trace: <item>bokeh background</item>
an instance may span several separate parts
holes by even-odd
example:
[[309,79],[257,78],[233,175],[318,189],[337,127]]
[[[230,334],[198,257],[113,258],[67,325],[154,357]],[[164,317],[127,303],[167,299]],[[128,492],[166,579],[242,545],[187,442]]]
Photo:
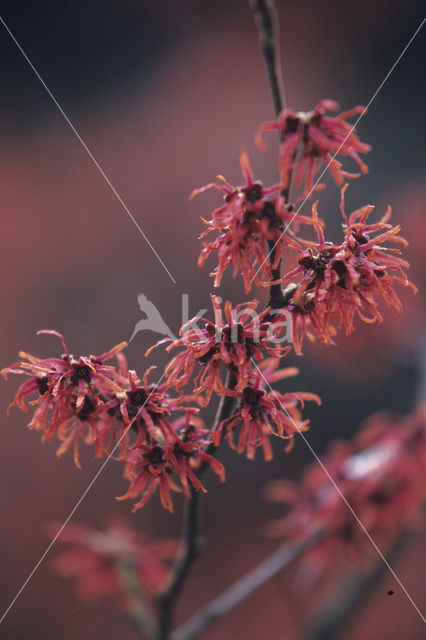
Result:
[[[253,134],[259,122],[273,115],[267,79],[253,20],[246,0],[212,1],[75,0],[71,2],[2,0],[0,13],[176,279],[173,284],[13,42],[0,24],[1,91],[0,110],[0,165],[2,345],[1,367],[14,362],[20,349],[43,357],[61,350],[54,338],[34,335],[40,328],[54,328],[63,332],[73,353],[98,353],[130,336],[140,315],[136,296],[141,291],[156,304],[175,332],[181,323],[181,293],[189,293],[191,315],[208,306],[211,283],[207,271],[196,268],[201,220],[217,202],[216,194],[207,194],[189,203],[188,193],[220,172],[239,183],[238,149],[246,144],[257,175],[266,182],[275,182],[275,146],[267,155],[254,150]],[[361,326],[351,338],[340,337],[338,348],[307,346],[304,359],[291,358],[302,370],[292,387],[315,391],[323,397],[323,407],[306,410],[313,423],[307,439],[319,454],[333,438],[350,436],[371,412],[384,408],[408,413],[418,400],[421,385],[422,311],[425,257],[423,232],[426,191],[424,180],[424,33],[420,33],[384,86],[359,126],[360,138],[372,144],[369,175],[351,184],[348,194],[348,210],[372,201],[380,215],[390,202],[410,244],[411,276],[421,290],[417,297],[402,291],[407,312],[399,319],[388,313],[384,326]],[[365,0],[355,3],[279,0],[282,60],[288,104],[306,111],[324,97],[335,98],[345,108],[367,103],[422,20],[421,2]],[[75,468],[70,454],[58,461],[53,444],[42,446],[38,435],[27,431],[25,417],[14,409],[9,417],[4,414],[19,381],[1,384],[1,528],[0,532],[1,608],[5,609],[46,547],[45,523],[64,520],[100,466],[86,455],[82,471]],[[262,524],[279,511],[262,499],[262,487],[272,478],[297,478],[313,457],[301,440],[289,456],[278,448],[273,463],[249,462],[225,450],[221,455],[229,473],[226,486],[209,477],[209,493],[204,502],[205,553],[195,568],[181,602],[180,621],[272,550],[275,542],[262,537]],[[131,624],[109,603],[86,605],[77,599],[72,585],[53,576],[46,558],[0,627],[0,637],[11,639],[137,638]],[[285,576],[274,580],[205,635],[210,640],[234,638],[286,638],[295,634],[316,603],[301,597]],[[423,629],[419,616],[388,574],[343,635],[346,640],[373,638],[421,640]],[[76,513],[73,520],[101,527],[110,513],[130,515],[130,504],[113,500],[127,488],[118,463],[110,462]],[[421,568],[426,562],[421,535],[415,535],[396,563],[397,573],[420,607],[425,604]],[[154,537],[177,536],[181,519],[164,512],[155,499],[131,520]],[[145,366],[144,351],[158,336],[148,332],[138,334],[127,350],[130,364],[141,372]],[[339,193],[331,187],[321,197],[320,211],[327,220],[331,235],[336,234]],[[244,296],[240,282],[225,278],[222,295],[239,302]],[[160,351],[150,362],[163,362]]]

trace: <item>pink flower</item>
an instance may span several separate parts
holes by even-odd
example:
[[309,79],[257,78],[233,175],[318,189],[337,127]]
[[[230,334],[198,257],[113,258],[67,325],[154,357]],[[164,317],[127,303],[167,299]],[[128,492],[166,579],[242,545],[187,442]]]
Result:
[[[28,380],[22,384],[11,406],[17,405],[26,412],[25,398],[36,392],[39,397],[29,403],[36,407],[28,427],[42,432],[42,439],[50,441],[55,434],[61,442],[56,455],[60,456],[73,446],[75,463],[79,467],[79,446],[81,442],[94,447],[95,459],[111,453],[112,448],[117,444],[120,458],[125,460],[132,435],[135,431],[140,442],[148,437],[157,438],[159,434],[171,444],[177,439],[169,420],[172,412],[189,409],[181,406],[187,399],[182,393],[178,398],[171,398],[165,385],[156,386],[148,382],[148,377],[154,366],[145,372],[142,382],[136,372],[128,369],[125,357],[120,351],[127,343],[122,343],[102,356],[81,357],[77,361],[70,355],[60,333],[48,332],[60,336],[66,352],[63,358],[49,358],[44,360],[22,353],[23,360],[2,372],[5,378],[9,372],[30,376]],[[118,369],[103,363],[114,355],[118,358]]]
[[[225,303],[223,317],[219,299],[212,294],[211,298],[214,310],[215,319],[214,323],[204,318],[194,318],[182,327],[180,337],[176,342],[166,338],[157,344],[169,342],[168,351],[180,346],[181,350],[166,366],[167,384],[178,389],[188,384],[196,368],[201,368],[194,381],[196,395],[205,394],[205,403],[208,403],[213,391],[219,395],[227,394],[229,390],[224,385],[222,378],[222,365],[232,369],[237,378],[236,390],[240,391],[245,387],[253,373],[252,359],[259,360],[264,357],[263,352],[276,357],[282,357],[290,351],[290,346],[283,347],[275,343],[272,323],[267,321],[268,309],[259,314],[255,311],[258,305],[257,300],[237,305],[233,310],[230,301]],[[199,321],[203,322],[202,328],[192,326]]]
[[[175,555],[177,545],[173,541],[149,542],[146,536],[132,529],[128,523],[122,520],[115,519],[110,522],[104,531],[97,530],[81,525],[69,524],[61,534],[60,541],[70,545],[68,549],[55,558],[53,565],[57,573],[64,577],[70,577],[76,580],[80,596],[88,600],[102,596],[116,597],[126,606],[126,593],[123,587],[121,572],[130,565],[135,572],[143,591],[152,594],[158,593],[165,585],[169,578],[169,569],[165,561]],[[53,525],[48,528],[53,534],[59,526]]]
[[[347,184],[342,190],[342,199],[341,210],[344,220],[344,240],[339,246],[326,241],[321,227],[317,227],[318,243],[305,242],[310,247],[299,254],[299,266],[286,274],[283,280],[290,280],[301,274],[301,280],[294,287],[294,294],[288,298],[288,305],[297,305],[308,312],[313,331],[321,341],[330,344],[335,331],[334,326],[343,326],[349,335],[354,329],[353,324],[354,315],[358,315],[363,321],[369,323],[382,321],[379,305],[380,298],[389,307],[393,307],[398,314],[402,311],[402,305],[393,288],[395,284],[410,286],[416,293],[416,288],[408,280],[404,270],[409,267],[409,263],[399,257],[401,252],[397,247],[382,246],[386,242],[407,246],[406,241],[399,236],[400,226],[392,227],[388,222],[391,212],[390,207],[385,215],[378,223],[368,224],[368,217],[374,207],[368,205],[353,212],[348,219],[344,211],[344,194]],[[313,204],[313,218],[317,219],[317,203]]]
[[292,341],[294,352],[298,355],[302,355],[302,345],[305,334],[312,343],[317,337],[320,341],[328,346],[335,344],[334,339],[337,331],[325,306],[315,303],[314,296],[309,290],[305,290],[297,284],[293,282],[288,285],[282,292],[283,296],[283,313],[276,309],[273,318],[273,323],[287,322],[290,315]]
[[262,138],[263,131],[282,131],[283,141],[280,146],[279,166],[283,188],[288,188],[293,170],[297,167],[295,182],[296,186],[300,186],[304,180],[302,198],[310,194],[313,190],[313,184],[314,176],[321,166],[321,162],[328,167],[333,178],[337,185],[342,185],[345,178],[354,178],[360,175],[342,170],[342,164],[331,155],[335,154],[349,156],[355,160],[363,174],[368,173],[368,168],[360,158],[359,153],[368,153],[371,149],[370,145],[361,142],[355,133],[354,126],[346,122],[346,118],[365,112],[365,107],[358,106],[347,112],[342,112],[334,117],[324,115],[327,110],[338,111],[340,107],[336,102],[327,99],[322,101],[310,112],[296,112],[291,109],[284,109],[279,115],[276,121],[261,124],[256,134],[255,139],[259,148],[266,148]]
[[[213,241],[203,241],[203,248],[198,263],[201,267],[212,253],[217,253],[218,264],[211,275],[215,277],[214,286],[219,288],[224,272],[228,266],[232,267],[234,277],[240,272],[243,278],[246,293],[250,292],[253,281],[258,286],[266,286],[274,280],[273,273],[290,248],[298,250],[299,246],[294,230],[300,223],[312,224],[312,219],[292,213],[292,207],[286,205],[284,198],[279,193],[282,186],[277,184],[267,189],[259,182],[255,182],[246,150],[242,150],[240,157],[241,168],[246,185],[238,187],[231,186],[222,176],[218,177],[222,183],[214,182],[194,191],[190,197],[213,187],[223,191],[226,203],[214,211],[210,221],[202,219],[208,228],[200,237],[203,238],[212,232],[218,234]],[[276,244],[272,265],[269,256],[270,248]],[[292,224],[283,236],[283,231],[291,220]]]
[[[399,421],[384,413],[376,414],[366,422],[364,429],[353,443],[336,443],[322,462],[363,525],[380,549],[385,550],[391,546],[404,527],[415,527],[423,521],[422,511],[426,495],[426,412],[423,406],[407,419]],[[324,530],[327,536],[311,551],[310,560],[324,567],[331,567],[340,554],[349,563],[369,563],[377,555],[364,531],[320,466],[314,463],[304,475],[300,485],[281,481],[274,482],[268,489],[269,497],[279,502],[291,503],[292,509],[288,515],[272,524],[269,529],[272,535],[301,539],[308,537],[313,531]]]
[[109,423],[108,414],[111,407],[109,400],[111,395],[121,391],[116,368],[104,363],[118,353],[128,344],[123,342],[100,356],[85,356],[75,359],[69,352],[62,335],[53,330],[38,332],[56,335],[61,339],[65,354],[60,358],[51,358],[43,359],[21,352],[21,361],[2,371],[4,378],[10,373],[25,375],[29,377],[19,388],[13,403],[9,407],[17,406],[27,412],[25,398],[37,392],[38,397],[29,403],[36,407],[28,428],[41,431],[43,440],[51,440],[55,433],[62,442],[58,452],[59,457],[73,444],[75,464],[79,466],[79,444],[82,439],[88,444],[94,445],[96,458],[109,449],[116,432]]
[[207,453],[206,449],[210,443],[209,432],[196,426],[196,422],[193,418],[194,410],[190,409],[187,414],[184,425],[180,420],[174,425],[175,439],[173,443],[161,439],[154,441],[151,437],[146,442],[141,438],[132,446],[126,462],[125,477],[131,481],[127,493],[117,498],[118,500],[133,499],[141,496],[140,500],[134,505],[133,512],[144,506],[158,487],[163,506],[173,514],[174,510],[170,491],[183,491],[188,498],[191,494],[191,486],[197,491],[207,491],[196,474],[196,470],[202,462],[207,463],[223,482],[226,478],[223,466],[212,456]]
[[[214,442],[217,446],[223,438],[227,439],[232,447],[240,454],[245,450],[249,459],[253,459],[257,448],[263,447],[265,460],[271,460],[273,455],[269,437],[273,435],[289,441],[285,451],[290,451],[294,443],[293,437],[295,433],[308,430],[309,420],[302,420],[298,405],[304,406],[304,400],[312,400],[320,404],[321,402],[317,395],[305,392],[280,393],[275,391],[266,391],[265,388],[272,382],[297,375],[299,370],[295,368],[286,368],[275,371],[280,361],[276,359],[267,359],[262,362],[257,373],[241,391],[233,392],[234,396],[240,400],[240,405],[234,415],[222,422],[217,431],[212,434]],[[235,445],[234,436],[236,428],[240,427],[239,436]]]
[[117,398],[117,406],[123,418],[125,426],[131,424],[133,429],[138,433],[138,440],[145,440],[149,437],[157,438],[159,432],[166,441],[173,443],[176,438],[168,419],[172,412],[183,408],[179,406],[186,400],[185,395],[178,398],[171,398],[168,392],[168,386],[164,384],[158,386],[148,383],[148,376],[156,367],[150,367],[143,376],[143,382],[138,378],[136,372],[132,370],[128,371],[126,383],[123,387],[123,391]]

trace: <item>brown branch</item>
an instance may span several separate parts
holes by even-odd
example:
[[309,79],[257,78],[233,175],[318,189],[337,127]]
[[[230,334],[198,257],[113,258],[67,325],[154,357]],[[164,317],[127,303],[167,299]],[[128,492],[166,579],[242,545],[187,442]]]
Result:
[[280,61],[278,40],[279,36],[278,22],[276,16],[275,4],[273,0],[251,0],[251,6],[255,16],[260,36],[260,46],[266,61],[270,86],[273,99],[276,117],[282,111],[284,102],[284,94]]
[[[282,111],[284,102],[284,94],[280,61],[278,38],[279,34],[278,21],[276,15],[275,4],[273,0],[251,0],[251,4],[256,20],[260,37],[260,47],[263,53],[266,63],[276,117]],[[274,309],[283,307],[285,301],[282,291],[281,284],[275,284],[270,286],[269,290],[270,294],[268,305]],[[275,259],[276,249],[274,241],[268,241],[269,258],[272,266]],[[281,192],[286,202],[289,203],[291,186],[291,172],[288,181],[288,187]],[[281,261],[272,272],[273,280],[279,280],[281,277]],[[284,142],[284,131],[279,131],[280,142]]]
[[[222,395],[220,399],[213,425],[212,431],[217,430],[221,422],[231,416],[235,403],[235,398],[232,396]],[[231,368],[229,368],[227,374],[224,387],[234,390],[237,380],[235,373]],[[207,447],[206,452],[210,455],[214,455],[219,447],[212,443]],[[198,473],[199,477],[204,472],[208,465],[205,461],[200,466]]]
[[[158,600],[158,630],[155,636],[156,640],[167,640],[173,623],[173,615],[175,606],[188,574],[193,564],[201,551],[201,542],[199,536],[199,494],[192,486],[191,497],[186,501],[182,533],[183,547],[182,554],[178,557],[172,570],[172,577],[169,584]],[[213,430],[217,429],[220,423],[231,415],[236,400],[231,396],[221,396],[214,423]],[[224,386],[231,389],[235,388],[236,380],[234,372],[229,368]],[[212,443],[207,449],[207,453],[214,455],[219,448]],[[208,465],[202,462],[197,473],[198,477],[205,471]]]
[[179,629],[171,635],[170,640],[191,640],[197,637],[219,618],[227,613],[244,600],[260,587],[287,567],[307,550],[318,542],[322,536],[322,532],[316,532],[306,540],[296,545],[288,545],[280,547],[273,553],[208,604],[197,613]]
[[[199,532],[199,509],[197,492],[192,488],[192,495],[186,505],[186,512],[184,517],[183,546],[183,551],[173,567],[171,580],[169,585],[158,600],[159,626],[156,640],[167,640],[172,624],[175,605],[191,566],[198,556],[200,551]],[[283,102],[283,92],[276,39],[277,29],[272,4],[266,0],[253,0],[252,6],[257,18],[261,39],[261,46],[267,65],[276,114],[282,110]],[[231,396],[222,396],[218,408],[214,423],[213,430],[217,429],[222,421],[231,416],[236,400]],[[272,285],[270,289],[270,305],[274,307],[283,306],[283,297],[280,285]],[[236,382],[235,373],[229,368],[225,385],[230,389],[234,389]],[[214,456],[218,447],[212,443],[207,449],[207,453]],[[274,279],[280,279],[281,269],[281,263],[273,272]],[[204,472],[208,465],[204,461],[197,472],[199,476]],[[275,255],[275,248],[269,244],[272,263]],[[282,193],[287,202],[289,197],[289,189]]]
[[[366,573],[358,573],[350,579],[346,585],[339,589],[339,595],[326,607],[320,605],[320,611],[310,622],[307,630],[303,635],[304,640],[338,640],[345,629],[350,628],[350,623],[372,596],[388,571],[387,565],[380,560],[376,568]],[[392,549],[389,555],[389,562],[394,561],[400,554],[407,541],[407,534],[402,534]]]
[[159,628],[156,636],[157,640],[166,640],[169,636],[170,631],[173,621],[173,614],[175,605],[190,569],[192,565],[198,556],[201,550],[201,543],[199,537],[199,494],[193,487],[191,490],[191,496],[185,503],[185,509],[182,534],[183,546],[182,554],[177,559],[172,571],[172,576],[169,584],[163,593],[159,596],[158,603],[158,609],[159,617],[158,624]]

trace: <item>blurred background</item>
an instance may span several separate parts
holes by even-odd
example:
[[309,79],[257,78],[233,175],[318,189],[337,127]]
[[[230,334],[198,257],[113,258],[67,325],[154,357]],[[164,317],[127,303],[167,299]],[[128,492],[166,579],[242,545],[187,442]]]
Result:
[[[2,0],[1,15],[175,278],[174,285],[65,121],[4,27],[0,24],[1,88],[0,113],[0,158],[2,346],[1,368],[16,361],[19,349],[42,357],[62,352],[54,337],[34,335],[39,328],[54,328],[63,333],[73,354],[99,353],[129,337],[141,316],[136,297],[141,291],[154,302],[175,333],[181,324],[181,293],[189,293],[190,316],[209,306],[210,270],[196,268],[202,221],[219,201],[216,193],[208,193],[189,203],[187,194],[221,172],[233,183],[239,184],[238,152],[241,145],[248,147],[256,175],[267,184],[276,181],[276,148],[272,136],[270,153],[256,151],[252,137],[260,121],[273,117],[269,87],[252,15],[246,0],[210,1],[75,0],[70,2]],[[424,35],[421,31],[391,75],[358,127],[361,139],[374,147],[367,161],[371,173],[350,185],[347,195],[347,211],[372,202],[380,217],[389,202],[410,246],[411,277],[421,292],[400,291],[406,312],[399,318],[387,313],[383,326],[360,325],[352,337],[339,336],[338,347],[306,346],[304,358],[289,357],[289,364],[300,366],[300,376],[289,383],[291,389],[311,390],[323,396],[323,406],[306,408],[312,424],[307,439],[319,455],[333,438],[350,437],[369,413],[387,408],[399,413],[410,412],[420,396],[425,253],[422,232],[426,194],[424,178]],[[323,97],[334,98],[345,109],[368,102],[423,18],[421,2],[364,0],[354,3],[279,0],[282,62],[288,105],[307,111]],[[5,610],[48,544],[45,523],[64,520],[101,465],[84,456],[82,470],[75,469],[71,454],[57,460],[54,443],[41,446],[39,435],[26,430],[26,416],[14,409],[8,418],[5,413],[19,382],[0,385],[1,405],[1,609]],[[222,486],[210,475],[203,519],[207,549],[195,568],[181,600],[180,621],[265,556],[277,544],[262,535],[263,524],[280,510],[262,499],[262,487],[274,478],[297,478],[313,457],[301,439],[287,456],[278,446],[272,463],[250,462],[225,449],[220,455],[227,468],[228,482]],[[138,638],[130,623],[110,603],[86,604],[77,599],[73,585],[54,576],[47,557],[0,627],[0,637],[11,639]],[[286,638],[295,633],[314,604],[301,598],[284,575],[274,580],[205,635],[209,640],[235,638]],[[102,527],[110,513],[125,515],[154,538],[178,535],[181,518],[164,512],[156,498],[132,517],[129,502],[117,503],[113,497],[126,491],[121,465],[111,460],[72,520]],[[421,640],[423,628],[418,616],[389,573],[343,636],[347,640],[375,638]],[[394,566],[401,580],[421,608],[424,546],[417,534]],[[339,192],[330,186],[320,197],[320,211],[333,238],[339,227]],[[159,336],[145,331],[137,335],[127,350],[130,365],[142,372],[145,366],[144,351]],[[240,281],[225,278],[221,295],[238,302],[245,298]],[[165,363],[160,349],[148,363]]]

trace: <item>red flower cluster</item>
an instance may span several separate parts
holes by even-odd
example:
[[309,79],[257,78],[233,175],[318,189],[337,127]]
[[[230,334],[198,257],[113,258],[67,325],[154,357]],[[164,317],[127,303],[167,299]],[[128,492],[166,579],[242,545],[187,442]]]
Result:
[[[395,247],[382,246],[386,242],[407,246],[406,240],[399,236],[400,226],[392,227],[388,222],[391,212],[390,208],[378,223],[367,223],[373,206],[367,205],[355,211],[347,218],[344,209],[344,195],[346,185],[342,190],[341,210],[344,220],[344,240],[339,246],[326,241],[321,226],[317,226],[318,243],[305,242],[309,248],[299,253],[297,268],[284,275],[283,282],[301,275],[299,283],[292,283],[285,292],[286,308],[293,320],[293,337],[296,353],[300,354],[303,334],[314,335],[326,344],[331,344],[337,329],[343,326],[349,335],[354,329],[353,321],[356,314],[365,322],[379,322],[383,319],[378,307],[380,299],[400,313],[402,306],[393,288],[395,284],[410,286],[416,293],[416,288],[409,282],[404,271],[410,265],[399,257],[401,251]],[[318,219],[316,202],[313,206],[313,218]]]
[[[399,235],[400,228],[389,225],[390,210],[377,224],[367,222],[372,207],[366,206],[346,217],[342,193],[341,211],[344,219],[344,239],[340,245],[326,242],[315,202],[310,218],[293,213],[295,204],[288,202],[291,173],[297,164],[296,182],[304,182],[304,194],[311,190],[318,160],[328,163],[336,184],[342,184],[344,177],[351,177],[330,154],[351,155],[364,174],[368,169],[358,156],[371,148],[360,142],[346,118],[362,111],[362,106],[333,117],[326,116],[325,109],[338,110],[338,104],[325,99],[310,114],[284,110],[276,122],[260,125],[257,141],[265,130],[281,130],[280,162],[281,183],[266,188],[254,178],[247,152],[243,149],[239,158],[245,184],[234,187],[221,175],[218,180],[192,192],[191,197],[212,187],[222,192],[226,202],[213,213],[203,237],[212,231],[217,234],[214,240],[205,242],[198,264],[203,264],[209,255],[216,252],[215,286],[219,286],[226,267],[241,272],[247,293],[253,284],[270,288],[270,306],[258,314],[257,299],[234,306],[228,300],[222,313],[220,298],[212,295],[214,322],[197,316],[181,327],[179,340],[165,339],[156,344],[168,343],[167,351],[178,350],[165,368],[166,383],[155,386],[148,381],[152,366],[141,379],[134,370],[128,370],[121,343],[103,355],[75,358],[70,354],[62,336],[54,331],[46,331],[60,337],[65,351],[63,357],[42,359],[21,353],[21,361],[2,372],[28,375],[12,404],[26,411],[25,398],[38,392],[29,426],[41,432],[45,441],[57,435],[61,443],[59,456],[73,444],[75,462],[79,467],[79,442],[94,446],[95,458],[119,449],[119,457],[125,464],[125,476],[129,481],[128,491],[118,499],[137,499],[134,510],[144,505],[158,488],[163,506],[173,512],[171,491],[205,491],[198,471],[208,465],[224,481],[224,468],[210,453],[225,439],[234,449],[252,459],[260,446],[267,460],[272,457],[270,435],[289,440],[287,450],[291,448],[294,433],[308,429],[308,421],[302,418],[300,410],[305,400],[320,401],[316,395],[307,392],[275,393],[268,384],[298,373],[295,368],[277,369],[280,359],[292,350],[283,331],[291,321],[295,354],[301,354],[304,335],[331,345],[339,327],[351,333],[355,314],[367,323],[383,320],[377,304],[382,300],[399,312],[402,306],[394,290],[394,284],[410,285],[404,271],[409,265],[399,257],[400,249],[383,243],[407,244]],[[213,394],[228,397],[227,406],[237,405],[236,411],[210,429],[204,429],[191,402],[207,406]],[[300,224],[313,226],[317,234],[317,242],[305,240],[298,235]],[[119,367],[104,364],[116,355]],[[184,416],[175,420],[177,410]],[[189,384],[191,395],[184,395]]]
[[[223,383],[223,366],[231,368],[237,379],[235,390],[242,391],[254,373],[253,360],[262,360],[264,352],[275,357],[282,357],[290,351],[291,346],[281,346],[275,338],[276,331],[273,323],[267,320],[268,310],[256,313],[258,302],[254,301],[237,305],[233,310],[230,302],[225,303],[223,316],[219,298],[212,294],[211,298],[213,306],[215,322],[199,317],[195,317],[182,327],[179,340],[173,341],[168,338],[162,340],[156,345],[169,342],[168,351],[180,346],[181,350],[165,367],[169,385],[179,389],[189,383],[196,367],[201,367],[194,380],[194,392],[199,398],[200,404],[208,404],[213,391],[219,395],[229,394],[229,389]],[[201,322],[203,326],[198,328],[196,322]]]
[[[253,282],[258,286],[267,286],[274,280],[273,271],[279,264],[289,249],[299,249],[299,244],[294,231],[300,223],[312,224],[311,218],[293,213],[293,207],[287,205],[280,191],[284,187],[280,184],[265,188],[260,181],[255,183],[247,152],[243,150],[240,156],[240,164],[245,181],[245,185],[237,187],[230,185],[223,176],[219,176],[221,183],[214,182],[194,191],[190,197],[213,187],[223,191],[225,198],[225,204],[213,211],[212,217],[209,221],[202,219],[208,228],[199,238],[203,238],[211,232],[218,234],[213,241],[203,241],[203,248],[198,263],[201,267],[212,253],[217,253],[218,265],[213,272],[215,288],[220,286],[223,274],[228,266],[232,266],[234,278],[240,271],[244,282],[246,293],[250,292]],[[270,247],[276,245],[273,261],[269,259]],[[283,231],[291,221],[291,225],[284,236]]]
[[[169,579],[169,568],[166,561],[173,558],[176,553],[176,543],[172,541],[149,542],[145,536],[131,528],[127,522],[120,520],[112,520],[104,531],[69,523],[61,535],[60,541],[70,545],[68,549],[55,558],[53,565],[55,570],[63,577],[70,577],[76,580],[80,596],[86,599],[93,599],[102,596],[116,597],[126,607],[126,591],[123,585],[123,573],[129,566],[134,572],[143,592],[154,595],[160,592]],[[49,529],[53,534],[58,527],[52,525]]]
[[359,173],[355,174],[342,170],[342,165],[332,154],[350,156],[356,161],[362,173],[368,173],[368,168],[360,158],[359,153],[368,153],[371,149],[370,145],[361,142],[355,132],[355,127],[345,120],[366,110],[363,106],[358,106],[349,111],[340,113],[334,117],[324,115],[327,110],[338,111],[340,107],[335,101],[327,99],[322,101],[310,112],[296,112],[292,109],[284,109],[279,115],[276,121],[261,124],[256,134],[255,139],[259,148],[266,148],[261,135],[266,131],[281,131],[283,141],[280,146],[279,167],[283,188],[288,188],[293,171],[296,167],[295,186],[301,186],[304,180],[302,198],[309,196],[314,189],[313,179],[322,162],[327,166],[335,182],[339,186],[343,184],[344,178],[354,178],[359,177]]
[[16,405],[26,412],[25,398],[37,392],[38,398],[29,403],[36,407],[28,427],[42,433],[43,440],[51,440],[55,433],[62,442],[57,455],[62,455],[73,443],[75,464],[79,467],[79,444],[82,439],[95,448],[95,458],[109,451],[112,444],[120,432],[120,426],[112,422],[111,414],[115,400],[110,400],[122,391],[120,380],[115,367],[104,364],[128,344],[123,342],[100,356],[82,356],[76,359],[70,354],[62,335],[52,330],[37,332],[55,335],[61,339],[65,354],[60,358],[52,358],[42,359],[22,352],[19,354],[22,360],[1,372],[6,379],[9,373],[28,375],[28,379],[20,387],[13,402],[7,410]]
[[131,452],[127,459],[125,472],[125,476],[131,481],[127,493],[117,499],[122,500],[141,496],[140,500],[134,505],[133,512],[145,505],[154,492],[158,487],[163,506],[173,513],[174,510],[170,490],[181,491],[180,487],[173,481],[172,473],[178,478],[185,494],[188,498],[191,492],[190,485],[197,491],[207,491],[195,473],[202,462],[207,463],[223,482],[225,481],[225,471],[223,465],[205,451],[210,443],[210,431],[200,428],[200,422],[193,419],[193,411],[189,410],[183,425],[180,419],[174,425],[174,440],[170,442],[147,442],[141,438],[131,447]]
[[[263,447],[265,460],[271,460],[273,455],[269,436],[273,435],[283,439],[289,440],[286,450],[290,451],[294,443],[293,437],[295,433],[308,430],[309,420],[302,420],[298,404],[303,407],[304,401],[309,400],[321,403],[320,398],[315,394],[304,392],[279,393],[271,389],[270,383],[299,374],[297,368],[287,368],[276,370],[280,360],[270,358],[262,362],[253,376],[241,391],[229,392],[239,400],[239,407],[232,417],[222,421],[217,431],[213,433],[213,440],[217,446],[224,437],[228,440],[232,448],[241,453],[245,450],[249,459],[253,459],[257,448]],[[240,427],[237,445],[233,441],[234,431]]]
[[[385,549],[392,545],[404,526],[416,526],[423,521],[422,511],[426,496],[426,408],[422,407],[407,419],[398,421],[383,413],[374,415],[366,424],[365,428],[352,444],[337,442],[323,461],[325,467],[366,529],[380,549]],[[266,491],[271,499],[292,504],[292,509],[286,517],[271,524],[269,531],[271,535],[295,539],[304,539],[317,530],[324,530],[327,534],[310,553],[310,559],[324,567],[334,564],[337,557],[341,556],[349,562],[369,562],[375,555],[371,542],[319,465],[315,464],[304,474],[301,486],[280,480],[274,483]]]
[[[17,405],[26,412],[25,397],[37,392],[39,397],[31,402],[36,408],[28,427],[41,431],[44,440],[51,440],[55,433],[62,442],[57,454],[61,455],[74,443],[75,464],[79,466],[79,444],[82,439],[85,444],[94,446],[96,457],[111,453],[113,446],[118,446],[120,459],[125,461],[125,477],[130,480],[129,490],[121,499],[143,495],[136,508],[144,505],[158,485],[164,506],[172,511],[173,507],[170,497],[170,489],[180,490],[174,481],[173,474],[179,479],[186,494],[190,493],[189,484],[197,490],[206,490],[194,472],[201,462],[208,463],[224,481],[224,468],[205,451],[211,441],[210,432],[200,427],[200,422],[195,416],[199,409],[190,407],[186,404],[189,399],[181,393],[176,399],[169,395],[170,384],[152,385],[148,383],[149,368],[141,381],[134,370],[128,370],[124,355],[118,352],[127,344],[121,344],[99,357],[81,357],[76,361],[68,350],[62,336],[56,332],[48,331],[61,338],[65,351],[63,358],[42,359],[21,353],[23,360],[2,372],[5,377],[9,373],[26,374],[30,378],[21,385],[12,406]],[[119,362],[118,369],[103,363],[115,354]],[[186,418],[171,421],[171,416],[178,411],[185,412]]]

